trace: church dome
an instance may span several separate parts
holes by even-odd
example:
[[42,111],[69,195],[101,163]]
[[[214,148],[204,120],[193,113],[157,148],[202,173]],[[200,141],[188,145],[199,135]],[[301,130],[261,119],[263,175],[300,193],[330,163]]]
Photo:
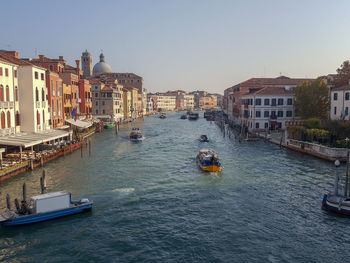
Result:
[[104,60],[104,56],[102,52],[100,55],[100,62],[96,63],[93,68],[93,74],[110,73],[112,72],[112,70],[109,64],[107,64]]

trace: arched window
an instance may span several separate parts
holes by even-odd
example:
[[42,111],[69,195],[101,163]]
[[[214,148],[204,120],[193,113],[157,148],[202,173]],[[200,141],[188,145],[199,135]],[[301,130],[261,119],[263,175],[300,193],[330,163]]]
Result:
[[7,84],[6,89],[6,101],[9,101],[9,94],[10,96],[9,91],[9,87]]
[[42,115],[43,119],[43,123],[45,126],[45,111],[43,110]]
[[18,88],[19,87],[15,86],[15,101],[18,101]]
[[45,92],[43,87],[42,90],[42,101],[45,101]]
[[0,85],[0,101],[4,101],[4,90],[2,85]]
[[15,117],[15,125],[18,126],[20,125],[20,115],[18,111],[17,110]]
[[37,111],[37,125],[41,124],[40,123],[40,114],[38,110]]
[[39,92],[37,86],[36,89],[36,101],[39,101]]
[[1,128],[4,129],[5,129],[5,114],[3,111],[1,114]]
[[7,127],[10,128],[11,128],[11,120],[10,111],[8,111],[7,114]]

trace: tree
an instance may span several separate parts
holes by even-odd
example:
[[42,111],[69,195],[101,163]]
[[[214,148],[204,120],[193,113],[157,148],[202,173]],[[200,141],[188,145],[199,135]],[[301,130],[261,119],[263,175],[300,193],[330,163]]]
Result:
[[337,70],[337,74],[334,80],[335,87],[341,87],[349,84],[350,76],[350,64],[349,60],[345,61],[344,61],[342,65]]
[[329,93],[328,88],[325,82],[320,78],[319,78],[311,82],[306,81],[297,86],[295,90],[295,94],[294,103],[296,116],[303,118],[301,119],[318,118],[324,120],[328,118],[329,105],[328,94]]

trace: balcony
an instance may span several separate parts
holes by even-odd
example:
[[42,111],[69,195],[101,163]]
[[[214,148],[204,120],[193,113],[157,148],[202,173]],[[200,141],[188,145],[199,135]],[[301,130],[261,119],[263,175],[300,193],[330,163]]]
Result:
[[41,107],[41,103],[42,102],[38,101],[36,103],[36,108],[40,108]]
[[42,101],[42,107],[45,108],[47,103],[46,101]]
[[81,98],[77,98],[77,102],[80,103],[81,103]]
[[10,135],[15,133],[15,129],[13,126],[12,128],[8,128],[2,129],[0,131],[0,135],[3,136]]

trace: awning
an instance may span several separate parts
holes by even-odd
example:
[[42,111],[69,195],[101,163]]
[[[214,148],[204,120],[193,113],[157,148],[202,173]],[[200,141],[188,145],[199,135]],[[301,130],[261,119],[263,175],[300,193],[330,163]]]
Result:
[[37,133],[21,133],[8,136],[6,136],[0,137],[0,145],[17,146],[21,146],[25,148],[29,147],[50,141],[61,138],[66,137],[70,135],[70,132],[62,130],[48,130],[48,131]]
[[68,123],[72,125],[76,126],[80,128],[88,128],[92,126],[92,122],[79,120],[77,119],[78,120],[70,119],[66,119],[68,120],[64,120]]

